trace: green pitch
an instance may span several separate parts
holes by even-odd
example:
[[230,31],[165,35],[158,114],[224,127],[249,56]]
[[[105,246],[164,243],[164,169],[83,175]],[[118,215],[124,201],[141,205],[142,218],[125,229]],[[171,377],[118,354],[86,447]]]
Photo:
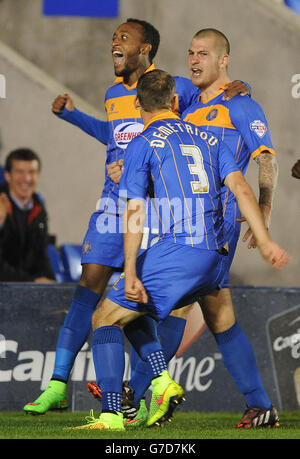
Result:
[[300,412],[280,412],[280,428],[240,429],[235,429],[231,427],[239,422],[242,414],[222,413],[176,413],[173,421],[160,428],[142,428],[135,430],[128,430],[124,432],[93,431],[83,430],[67,431],[63,428],[85,424],[85,416],[89,413],[78,412],[74,413],[68,412],[50,412],[42,416],[35,416],[27,415],[22,412],[0,412],[0,439],[87,439],[124,440],[130,439],[137,440],[152,440],[167,439],[176,444],[176,440],[201,439],[300,439]]

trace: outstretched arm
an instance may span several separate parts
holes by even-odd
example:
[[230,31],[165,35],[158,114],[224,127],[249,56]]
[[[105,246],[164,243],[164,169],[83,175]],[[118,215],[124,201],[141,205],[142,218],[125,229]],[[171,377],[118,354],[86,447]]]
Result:
[[289,255],[277,244],[272,240],[265,226],[264,220],[252,189],[246,181],[241,172],[238,171],[228,174],[225,180],[225,185],[228,186],[235,196],[237,200],[240,210],[245,217],[252,231],[261,254],[266,261],[275,268],[282,269],[291,259]]

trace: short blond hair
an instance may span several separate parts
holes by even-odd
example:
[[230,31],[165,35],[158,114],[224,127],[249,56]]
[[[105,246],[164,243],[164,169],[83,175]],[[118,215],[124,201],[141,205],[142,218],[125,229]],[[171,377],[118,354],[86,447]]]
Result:
[[202,29],[197,32],[194,36],[193,38],[199,38],[205,36],[212,37],[215,39],[216,45],[221,55],[222,54],[230,54],[230,45],[229,41],[225,35],[223,33],[216,29],[212,28],[205,28],[207,29]]

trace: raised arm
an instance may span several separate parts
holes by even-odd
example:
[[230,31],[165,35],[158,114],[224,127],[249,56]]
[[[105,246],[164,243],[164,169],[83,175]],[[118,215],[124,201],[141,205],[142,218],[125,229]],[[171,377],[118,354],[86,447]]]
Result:
[[109,138],[109,124],[107,121],[103,121],[82,112],[75,107],[73,101],[68,94],[62,94],[57,96],[52,105],[52,112],[62,119],[63,119],[78,127],[91,136],[95,138],[105,145],[107,145]]

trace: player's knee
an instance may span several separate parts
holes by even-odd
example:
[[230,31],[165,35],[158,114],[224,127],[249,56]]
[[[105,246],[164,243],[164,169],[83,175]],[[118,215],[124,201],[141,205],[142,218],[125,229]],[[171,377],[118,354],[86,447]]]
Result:
[[225,331],[229,329],[235,322],[235,317],[234,313],[230,311],[220,310],[206,310],[203,315],[204,315],[205,321],[208,327],[212,333],[220,333]]
[[111,301],[110,299],[106,298],[96,311],[94,313],[92,317],[92,326],[93,330],[102,327],[112,326],[116,326],[122,329],[126,324],[129,318],[130,320],[130,311],[123,308]]
[[204,298],[200,303],[205,321],[208,327],[212,333],[219,333],[225,331],[231,327],[235,322],[235,316],[234,309],[232,301],[230,289],[221,289],[223,290],[216,291]]
[[100,306],[94,313],[92,317],[92,326],[93,330],[95,330],[102,327],[115,325],[115,320],[106,313],[105,309]]

